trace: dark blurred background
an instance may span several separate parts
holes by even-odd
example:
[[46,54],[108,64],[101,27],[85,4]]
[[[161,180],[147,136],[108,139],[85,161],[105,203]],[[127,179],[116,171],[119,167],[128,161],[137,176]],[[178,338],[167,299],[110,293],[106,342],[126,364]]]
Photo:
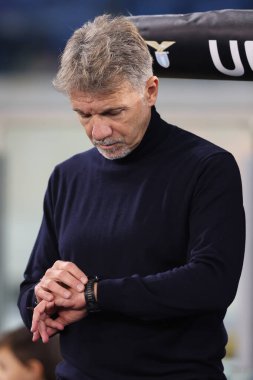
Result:
[[227,9],[253,9],[253,0],[234,0],[226,1],[211,0],[207,1],[195,0],[190,1],[188,0],[155,0],[136,1],[126,0],[60,0],[0,0],[0,72],[8,72],[12,73],[18,71],[32,72],[41,71],[46,72],[55,70],[57,66],[57,58],[64,48],[66,41],[75,29],[79,27],[86,21],[102,13],[111,13],[115,15],[173,14],[182,13],[201,12],[210,10]]

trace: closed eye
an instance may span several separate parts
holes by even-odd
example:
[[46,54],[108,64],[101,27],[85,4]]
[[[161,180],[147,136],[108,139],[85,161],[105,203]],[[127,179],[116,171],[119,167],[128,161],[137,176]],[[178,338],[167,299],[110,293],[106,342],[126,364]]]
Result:
[[87,118],[91,117],[91,114],[87,114],[82,112],[83,111],[77,110],[73,110],[76,112],[77,112],[78,115],[82,118],[89,119]]
[[116,108],[118,109],[113,109],[105,110],[105,111],[101,113],[101,115],[106,116],[116,116],[120,114],[124,109],[122,108]]

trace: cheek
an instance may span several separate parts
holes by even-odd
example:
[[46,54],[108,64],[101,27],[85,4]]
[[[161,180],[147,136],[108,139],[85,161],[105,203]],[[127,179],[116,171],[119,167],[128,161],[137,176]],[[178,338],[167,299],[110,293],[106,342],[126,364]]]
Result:
[[85,122],[84,122],[80,120],[80,122],[82,126],[84,131],[89,138],[90,140],[92,137],[92,128],[90,124],[91,123]]
[[134,115],[136,116],[132,117],[127,126],[125,130],[126,136],[126,138],[130,141],[132,141],[136,139],[139,139],[139,136],[143,134],[143,124],[142,117],[139,115]]

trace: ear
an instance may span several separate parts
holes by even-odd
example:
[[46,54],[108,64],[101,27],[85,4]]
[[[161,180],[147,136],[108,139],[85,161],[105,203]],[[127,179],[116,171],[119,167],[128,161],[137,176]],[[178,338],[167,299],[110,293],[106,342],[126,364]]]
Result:
[[147,101],[149,106],[153,106],[155,104],[158,94],[158,87],[159,81],[157,77],[155,76],[151,76],[146,83],[146,93]]
[[36,380],[38,379],[39,380],[44,378],[44,368],[41,362],[37,359],[29,359],[27,363],[29,367],[31,372],[33,375],[33,379]]

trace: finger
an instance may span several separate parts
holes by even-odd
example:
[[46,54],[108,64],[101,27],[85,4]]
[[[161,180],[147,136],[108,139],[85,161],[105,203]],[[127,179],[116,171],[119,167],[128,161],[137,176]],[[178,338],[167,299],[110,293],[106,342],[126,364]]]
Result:
[[40,334],[38,330],[34,331],[36,332],[33,332],[32,340],[33,342],[37,342],[40,338]]
[[[49,338],[53,336],[58,333],[60,332],[58,331],[63,331],[55,328],[47,327],[47,333]],[[39,331],[37,331],[33,333],[32,340],[33,342],[37,342],[37,341],[42,338],[41,337]],[[45,341],[44,343],[46,343]]]
[[65,269],[59,269],[49,268],[44,275],[41,280],[39,284],[38,289],[43,287],[43,290],[51,293],[56,294],[62,297],[67,298],[71,295],[66,289],[72,289],[75,291],[84,292],[84,284]]
[[65,299],[56,297],[54,301],[55,305],[59,308],[70,309],[76,310],[80,310],[85,308],[86,304],[84,293],[73,292],[70,298],[69,299]]
[[78,280],[82,282],[81,283],[85,285],[88,281],[88,279],[84,272],[76,265],[74,263],[66,261],[61,261],[59,260],[54,263],[53,268],[63,270],[70,273],[70,274]]
[[49,340],[49,336],[47,332],[46,324],[41,320],[39,323],[39,331],[41,338],[43,342],[43,343],[47,343]]
[[32,320],[31,331],[32,332],[34,332],[38,330],[39,326],[40,319],[41,320],[43,319],[41,318],[46,318],[46,314],[44,312],[43,314],[37,315],[34,316]]
[[64,326],[62,322],[61,322],[56,318],[57,319],[48,318],[44,321],[47,328],[48,333],[50,328],[56,330],[62,331],[64,328]]
[[[45,275],[41,280],[40,284],[40,288],[38,290],[38,294],[42,297],[48,296],[43,292],[45,292],[52,295],[52,292],[54,296],[59,296],[63,298],[68,298],[71,296],[71,292],[65,288],[69,285],[67,285],[66,282],[71,282],[69,279],[65,282],[60,281],[59,278],[51,278],[46,276],[48,275]],[[83,284],[79,283],[82,286],[83,288]],[[63,277],[62,273],[60,277]],[[74,281],[77,282],[77,280]]]
[[64,328],[64,324],[58,320],[54,320],[51,318],[47,318],[43,321],[39,321],[37,330],[33,332],[33,336],[32,340],[35,342],[39,340],[41,338],[44,343],[47,343],[48,339],[53,335],[63,330]]
[[[60,332],[59,331],[59,330],[54,328],[48,327],[47,328],[47,333],[49,337],[51,337]],[[62,331],[61,329],[60,331]]]
[[52,267],[47,270],[45,274],[40,281],[40,283],[36,285],[36,293],[35,293],[38,298],[44,299],[48,301],[52,300],[52,293],[61,297],[65,298],[69,298],[71,295],[67,288],[73,289],[74,291],[83,292],[84,290],[84,286],[88,280],[87,276],[73,263],[69,262],[60,261],[56,261]]
[[38,306],[41,306],[43,302],[42,302],[34,309],[33,314],[31,328],[31,332],[33,333],[37,331],[38,329],[38,324],[43,312],[39,310]]
[[46,301],[42,301],[34,308],[33,313],[32,324],[31,328],[31,332],[34,332],[39,329],[38,328],[39,321],[48,317],[48,314],[51,314],[54,310],[54,302],[48,303]]
[[41,300],[52,301],[54,297],[53,294],[46,290],[42,288],[41,283],[41,282],[37,284],[34,289],[35,295],[37,300],[40,302]]

